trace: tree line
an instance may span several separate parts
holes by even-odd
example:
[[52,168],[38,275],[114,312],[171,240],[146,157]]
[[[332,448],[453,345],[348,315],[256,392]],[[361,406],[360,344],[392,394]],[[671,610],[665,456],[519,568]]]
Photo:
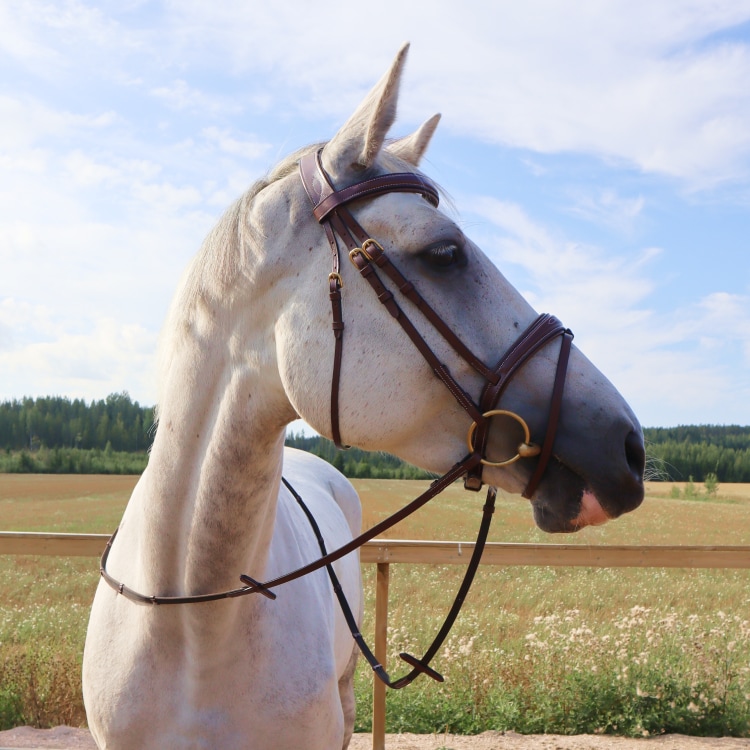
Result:
[[[141,473],[146,466],[147,454],[156,431],[154,408],[142,406],[125,392],[111,394],[105,399],[88,403],[84,400],[59,397],[29,398],[0,402],[0,448],[5,452],[0,457],[0,472],[35,473]],[[331,441],[321,437],[307,437],[301,433],[287,435],[286,444],[322,457],[349,477],[412,479],[430,477],[428,473],[387,454],[366,452],[355,448],[340,452]]]
[[81,399],[72,400],[62,397],[25,398],[0,403],[0,447],[7,452],[25,450],[33,454],[41,448],[75,448],[85,450],[105,450],[109,444],[111,450],[119,452],[144,452],[150,447],[154,432],[154,408],[141,406],[137,401],[133,402],[127,392],[109,394],[104,400],[87,402]]
[[690,481],[705,482],[709,475],[714,475],[721,482],[750,482],[750,426],[687,425],[669,428],[644,428],[649,466],[656,480],[673,481]]
[[[147,456],[156,429],[154,408],[132,401],[127,392],[111,394],[102,400],[88,402],[60,397],[28,398],[0,402],[0,471],[40,471],[56,473],[138,473],[146,466]],[[644,432],[652,478],[665,481],[689,481],[704,482],[709,475],[715,475],[719,482],[750,482],[750,426],[685,425],[671,428],[646,428]],[[385,453],[364,451],[354,448],[341,452],[327,438],[292,433],[287,436],[286,444],[318,455],[350,477],[411,479],[430,477],[428,473]]]
[[427,472],[385,452],[368,452],[354,447],[344,450],[337,449],[334,443],[325,437],[291,433],[286,436],[285,444],[314,454],[329,462],[346,476],[352,478],[417,479],[434,478],[434,475]]

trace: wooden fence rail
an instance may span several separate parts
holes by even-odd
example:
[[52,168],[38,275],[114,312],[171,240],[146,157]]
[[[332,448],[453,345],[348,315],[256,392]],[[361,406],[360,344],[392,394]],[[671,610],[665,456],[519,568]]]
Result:
[[[750,546],[704,546],[652,545],[648,546],[502,543],[488,543],[483,553],[482,564],[494,565],[616,567],[733,568],[750,568]],[[360,554],[361,564],[377,564],[374,650],[376,658],[385,666],[390,568],[391,563],[422,564],[466,564],[475,544],[462,542],[393,540],[375,539],[364,546]],[[100,556],[109,535],[93,534],[62,534],[42,532],[0,532],[0,555]],[[385,685],[374,679],[373,706],[373,750],[385,750]]]

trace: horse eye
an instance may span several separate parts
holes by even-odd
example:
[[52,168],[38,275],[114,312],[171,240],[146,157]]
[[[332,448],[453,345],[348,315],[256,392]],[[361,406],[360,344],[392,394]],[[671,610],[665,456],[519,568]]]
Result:
[[422,254],[426,261],[435,267],[443,269],[449,268],[458,264],[463,258],[460,248],[456,244],[447,242],[435,245],[426,249]]

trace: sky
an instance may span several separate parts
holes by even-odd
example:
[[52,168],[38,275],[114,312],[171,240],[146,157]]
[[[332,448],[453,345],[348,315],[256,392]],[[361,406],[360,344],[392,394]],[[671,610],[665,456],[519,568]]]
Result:
[[51,395],[93,400],[121,390],[148,406],[156,400],[155,353],[159,331],[180,274],[207,233],[231,202],[286,154],[308,143],[329,139],[388,66],[404,40],[412,42],[394,135],[406,135],[437,111],[443,118],[422,168],[450,194],[462,226],[538,311],[552,312],[574,330],[577,344],[617,386],[645,425],[750,424],[750,0],[604,0],[594,3],[499,0],[380,2],[374,5],[318,0],[207,2],[203,0],[58,2],[0,0],[0,400]]

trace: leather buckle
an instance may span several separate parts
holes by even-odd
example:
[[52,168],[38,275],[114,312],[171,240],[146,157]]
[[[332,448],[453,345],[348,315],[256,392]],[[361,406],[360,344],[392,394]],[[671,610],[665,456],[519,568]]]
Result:
[[259,593],[268,598],[274,601],[277,597],[276,594],[269,590],[261,583],[246,574],[240,574],[240,580],[254,590],[253,593]]

